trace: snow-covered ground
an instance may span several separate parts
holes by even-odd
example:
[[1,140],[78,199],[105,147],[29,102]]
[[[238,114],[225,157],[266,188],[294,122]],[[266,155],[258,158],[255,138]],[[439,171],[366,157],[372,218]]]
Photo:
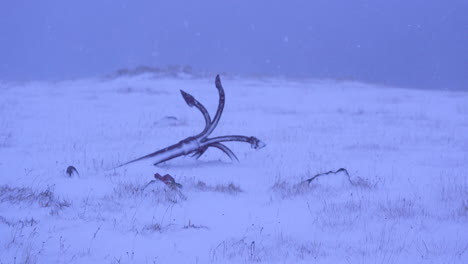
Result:
[[[235,134],[258,137],[268,145],[257,151],[244,143],[226,143],[239,157],[240,163],[232,162],[220,150],[210,149],[199,160],[189,157],[181,157],[154,167],[151,158],[113,170],[117,165],[173,144],[202,130],[205,123],[199,111],[186,105],[178,89],[184,89],[205,105],[213,116],[219,101],[213,78],[154,78],[148,75],[110,79],[91,79],[51,83],[43,82],[18,84],[0,83],[0,263],[360,263],[468,263],[468,92],[408,90],[357,83],[319,80],[252,79],[221,76],[226,94],[226,104],[222,118],[212,136]],[[155,173],[170,174],[184,187],[179,191],[168,188],[161,181],[148,185]],[[307,184],[302,182],[318,173],[345,168],[349,171],[349,178],[343,173],[325,175]],[[64,171],[71,164],[80,172],[78,176],[68,177]]]

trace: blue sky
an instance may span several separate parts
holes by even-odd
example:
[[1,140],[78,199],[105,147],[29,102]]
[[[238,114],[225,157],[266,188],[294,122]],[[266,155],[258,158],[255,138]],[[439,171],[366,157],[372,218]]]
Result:
[[262,0],[151,1],[95,0],[68,1],[48,0],[3,1],[0,5],[0,80],[54,80],[94,76],[109,73],[117,69],[145,65],[162,67],[171,64],[190,65],[196,69],[247,74],[256,73],[275,75],[302,76],[322,78],[343,78],[385,84],[421,88],[468,89],[468,0],[437,1],[433,0],[359,0],[352,1],[338,0],[294,0],[290,1]]

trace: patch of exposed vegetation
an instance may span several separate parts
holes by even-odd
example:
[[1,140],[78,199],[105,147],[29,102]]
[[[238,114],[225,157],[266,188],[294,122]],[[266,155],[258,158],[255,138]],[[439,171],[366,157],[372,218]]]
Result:
[[292,264],[295,260],[299,261],[316,259],[320,256],[324,255],[321,248],[321,244],[315,242],[299,243],[291,239],[281,236],[273,238],[263,235],[259,236],[249,237],[245,236],[240,239],[231,239],[223,241],[211,250],[211,262],[223,262],[227,260],[235,260],[243,263],[258,262],[272,263],[280,259],[282,260],[289,259]]
[[2,185],[0,188],[0,202],[6,202],[14,204],[26,203],[31,204],[35,204],[43,208],[51,208],[51,214],[57,214],[58,211],[71,206],[71,202],[55,195],[53,187],[49,186],[43,191],[38,191],[28,187],[11,187],[7,185]]
[[188,224],[187,224],[182,228],[187,229],[208,229],[208,227],[203,225],[198,225],[194,224],[189,220]]
[[311,191],[315,188],[315,185],[310,185],[306,182],[302,182],[294,184],[289,183],[285,181],[277,181],[271,188],[273,192],[277,193],[281,198],[291,198],[297,196],[302,195]]
[[2,216],[0,216],[0,224],[4,224],[8,226],[13,227],[19,226],[21,228],[29,226],[34,226],[38,224],[38,221],[31,217],[32,218],[28,218],[21,220],[16,220],[7,219],[6,217]]
[[174,204],[185,200],[188,198],[178,189],[170,188],[162,183],[161,182],[151,181],[150,183],[142,185],[142,184],[127,182],[118,183],[114,188],[113,191],[108,200],[114,201],[119,200],[130,198],[131,199],[151,199],[151,201],[156,203],[161,202],[168,202]]
[[206,183],[202,181],[198,181],[194,186],[194,188],[200,191],[205,191],[223,193],[233,195],[239,194],[240,193],[244,191],[239,187],[240,186],[233,184],[235,183],[223,184],[218,184],[214,186],[206,184]]

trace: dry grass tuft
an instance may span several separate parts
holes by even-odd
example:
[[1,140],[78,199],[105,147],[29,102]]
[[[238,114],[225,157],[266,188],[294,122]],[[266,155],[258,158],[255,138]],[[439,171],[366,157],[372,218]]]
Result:
[[49,186],[43,191],[37,191],[27,187],[11,187],[7,185],[2,185],[0,188],[0,202],[6,202],[14,204],[26,203],[31,204],[36,204],[43,208],[51,208],[51,214],[57,214],[58,211],[71,206],[71,202],[70,202],[55,195],[54,192],[53,187]]
[[225,184],[220,184],[213,186],[209,185],[204,182],[200,181],[198,181],[194,186],[194,188],[200,191],[205,191],[223,193],[233,195],[239,194],[240,193],[244,191],[238,186],[233,183]]
[[321,248],[321,244],[315,242],[299,243],[291,239],[286,238],[282,236],[272,237],[274,238],[264,235],[250,237],[245,236],[240,239],[231,239],[223,241],[211,250],[211,261],[216,263],[235,260],[237,262],[247,263],[256,262],[261,262],[270,263],[275,262],[280,259],[283,260],[288,259],[288,262],[294,263],[294,260],[300,261],[316,259],[320,256],[324,255]]

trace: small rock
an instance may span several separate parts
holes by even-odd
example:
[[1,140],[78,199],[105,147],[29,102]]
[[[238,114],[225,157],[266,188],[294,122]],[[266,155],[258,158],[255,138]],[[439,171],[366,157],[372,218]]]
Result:
[[78,171],[77,170],[74,166],[68,166],[66,170],[66,174],[70,177],[72,177],[74,174],[79,175]]

